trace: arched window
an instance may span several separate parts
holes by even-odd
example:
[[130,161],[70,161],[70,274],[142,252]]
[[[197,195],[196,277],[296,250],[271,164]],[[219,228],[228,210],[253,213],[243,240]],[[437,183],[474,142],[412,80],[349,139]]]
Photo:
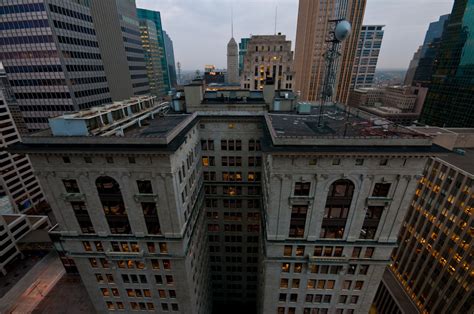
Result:
[[103,209],[106,218],[109,225],[110,230],[112,234],[130,234],[131,230],[119,184],[112,178],[107,176],[102,176],[96,179],[96,185],[98,193]]
[[320,237],[323,238],[342,238],[343,236],[346,223],[354,192],[354,184],[349,180],[345,179],[341,179],[336,181],[330,186],[326,202]]

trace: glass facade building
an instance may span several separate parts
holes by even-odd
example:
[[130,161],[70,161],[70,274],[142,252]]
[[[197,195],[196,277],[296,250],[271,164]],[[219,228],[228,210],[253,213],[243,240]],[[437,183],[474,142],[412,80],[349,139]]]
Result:
[[457,127],[472,127],[474,119],[474,34],[473,30],[474,26],[474,0],[456,0],[451,15],[446,25],[442,38],[438,58],[438,62],[429,87],[429,91],[425,102],[421,117],[421,122],[430,125]]
[[243,70],[244,64],[244,59],[247,52],[247,49],[248,43],[250,40],[250,38],[241,38],[241,40],[239,44],[239,75],[241,75]]
[[160,12],[139,8],[137,8],[137,15],[139,19],[144,19],[152,21],[156,27],[156,32],[161,52],[161,64],[163,79],[166,91],[169,91],[171,88],[171,82],[168,67],[168,63],[166,59],[166,52],[165,43],[162,25]]

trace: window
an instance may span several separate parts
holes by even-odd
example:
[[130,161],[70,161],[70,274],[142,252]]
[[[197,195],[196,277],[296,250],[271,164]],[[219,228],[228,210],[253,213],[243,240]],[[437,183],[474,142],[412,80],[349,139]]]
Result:
[[131,233],[131,229],[119,185],[113,178],[105,176],[97,178],[96,185],[105,216],[112,234],[127,234]]
[[356,281],[355,283],[354,290],[361,290],[363,287],[363,283],[365,282],[361,281]]
[[202,165],[205,166],[215,166],[215,160],[214,156],[203,156],[202,159]]
[[360,265],[359,270],[359,274],[362,275],[367,275],[369,267],[369,265]]
[[141,205],[145,220],[145,221],[147,228],[149,234],[161,234],[161,230],[159,218],[157,212],[156,203],[152,202],[142,202]]
[[296,256],[304,256],[305,248],[304,246],[297,246],[296,251]]
[[296,182],[295,184],[294,195],[297,196],[309,196],[311,183],[309,182]]
[[86,163],[92,163],[92,158],[90,157],[84,157],[85,164]]
[[352,257],[357,258],[360,256],[361,250],[363,248],[359,247],[354,247],[352,253]]
[[106,157],[106,162],[109,163],[114,163],[113,157]]
[[291,219],[290,224],[289,237],[299,238],[303,238],[304,237],[304,233],[306,221],[308,206],[294,205],[292,208]]
[[336,181],[330,186],[328,195],[326,200],[325,213],[323,219],[320,237],[323,238],[342,238],[344,233],[346,221],[348,216],[348,212],[352,201],[354,190],[354,185],[350,180],[342,179]]
[[66,180],[63,180],[63,183],[67,193],[80,193],[80,191],[76,180],[70,179]]
[[356,158],[355,165],[363,165],[364,163],[364,159],[362,159],[358,158],[357,160]]
[[289,280],[285,278],[282,278],[280,281],[280,288],[288,288]]
[[349,290],[351,286],[352,281],[348,280],[346,280],[343,282],[342,289],[347,290]]
[[292,288],[294,289],[298,289],[300,284],[300,279],[292,279]]
[[66,156],[63,156],[62,158],[64,163],[71,163],[70,157]]
[[341,161],[341,159],[337,158],[332,160],[332,165],[340,165]]
[[289,272],[290,268],[290,263],[283,263],[281,267],[281,271],[284,272]]
[[367,247],[365,251],[364,256],[366,258],[372,258],[375,248],[373,247]]
[[391,184],[389,183],[376,183],[372,194],[373,197],[387,197],[390,189]]
[[128,157],[128,162],[131,164],[135,164],[136,162],[135,157]]
[[386,166],[388,163],[388,159],[381,159],[379,164],[382,166]]
[[164,253],[164,254],[168,253],[167,243],[163,242],[161,242],[159,243],[160,253]]
[[292,256],[292,246],[284,246],[284,254],[282,255],[287,256]]
[[147,180],[137,180],[136,183],[137,181],[138,190],[140,194],[153,194],[152,184],[151,181]]
[[280,293],[279,296],[279,301],[282,302],[286,302],[287,294],[285,293]]

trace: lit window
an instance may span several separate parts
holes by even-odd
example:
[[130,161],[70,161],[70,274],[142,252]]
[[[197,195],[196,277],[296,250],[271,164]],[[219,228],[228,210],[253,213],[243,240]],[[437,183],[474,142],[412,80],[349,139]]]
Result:
[[290,263],[283,263],[281,269],[282,272],[289,272],[290,268]]

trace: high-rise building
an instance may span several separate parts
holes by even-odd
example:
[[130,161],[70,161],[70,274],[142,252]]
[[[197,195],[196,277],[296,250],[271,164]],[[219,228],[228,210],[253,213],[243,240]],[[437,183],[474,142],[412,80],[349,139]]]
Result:
[[[380,313],[454,313],[474,313],[473,295],[474,287],[472,279],[473,275],[473,239],[472,224],[474,216],[473,210],[474,170],[474,129],[458,128],[445,129],[434,127],[412,128],[421,133],[434,137],[434,142],[454,151],[453,153],[429,159],[423,172],[423,176],[418,182],[415,194],[402,225],[399,236],[399,247],[393,251],[391,264],[387,269],[374,301],[375,306]],[[396,310],[392,312],[386,310],[389,306]]]
[[122,103],[51,119],[51,129],[35,136],[26,137],[16,152],[28,152],[58,219],[58,226],[53,231],[68,257],[74,260],[98,312],[144,310],[172,311],[184,313],[211,313],[211,301],[216,313],[293,313],[367,313],[397,238],[398,233],[427,156],[436,154],[438,146],[433,146],[430,138],[402,127],[370,125],[368,116],[362,112],[356,115],[348,113],[342,105],[331,105],[324,109],[332,114],[324,121],[326,128],[318,128],[319,107],[297,102],[291,91],[274,91],[273,85],[265,86],[264,91],[234,90],[205,91],[201,81],[195,81],[173,98],[172,103],[159,103],[149,96]]
[[474,79],[474,58],[472,58],[474,51],[473,31],[474,25],[474,2],[470,0],[456,0],[442,36],[437,61],[436,69],[432,77],[424,107],[420,118],[421,122],[430,125],[453,127],[472,127],[474,119],[474,108],[473,104],[474,86],[472,83]]
[[233,36],[232,36],[230,40],[227,45],[227,83],[232,84],[240,84],[239,77],[238,60],[239,56],[238,51],[238,46]]
[[345,18],[352,24],[352,33],[342,44],[341,55],[337,62],[337,74],[335,88],[335,100],[344,103],[347,101],[352,77],[352,73],[358,42],[366,5],[366,0],[332,0],[324,1],[300,0],[299,4],[295,51],[295,91],[299,91],[302,100],[314,101],[320,99],[325,72],[326,65],[324,57],[327,47],[326,41],[330,30],[330,20]]
[[248,43],[250,40],[250,38],[241,38],[239,45],[239,75],[241,76],[243,72],[244,66],[244,59],[247,52]]
[[177,84],[176,68],[174,54],[173,42],[167,33],[163,30],[165,48],[166,58],[168,66],[168,70],[170,78],[170,83],[173,88],[176,88]]
[[27,1],[9,0],[0,2],[2,27],[0,31],[0,56],[28,130],[32,131],[48,127],[48,118],[69,111],[74,111],[111,102],[111,98],[92,18],[88,1],[58,0]]
[[159,45],[155,24],[150,20],[140,19],[139,22],[142,46],[143,47],[149,84],[150,88],[150,93],[155,96],[162,97],[166,95],[166,89],[163,80],[161,61],[161,55],[162,51]]
[[123,0],[102,0],[100,1],[89,1],[91,6],[91,12],[106,76],[109,84],[111,97],[115,101],[127,99],[135,95],[141,95],[150,93],[145,57],[140,36],[139,24],[136,11],[135,0],[121,1]]
[[280,33],[276,35],[253,35],[248,42],[247,47],[247,52],[244,58],[244,67],[241,79],[241,87],[245,89],[256,90],[262,90],[267,79],[271,78],[274,82],[275,89],[282,89],[293,90],[293,78],[294,74],[293,65],[293,52],[291,49],[291,41],[286,40],[286,36]]
[[20,142],[20,136],[10,112],[9,106],[7,102],[8,98],[4,97],[4,91],[0,88],[0,120],[1,124],[0,145],[1,152],[0,155],[0,197],[7,196],[12,207],[12,213],[20,213],[33,212],[44,199],[43,193],[34,173],[29,158],[23,154],[12,154],[6,151],[10,146]]
[[163,80],[167,92],[172,89],[168,65],[168,62],[166,58],[166,51],[165,42],[162,24],[161,19],[161,15],[159,11],[155,11],[139,8],[138,7],[137,12],[138,18],[143,19],[151,20],[155,24],[156,28],[156,33],[158,37],[158,41],[161,49],[161,61]]
[[0,89],[3,93],[6,102],[14,123],[20,135],[29,133],[17,101],[8,79],[6,73],[0,64]]
[[417,50],[414,54],[412,59],[409,64],[404,80],[404,85],[412,85],[415,73],[418,66],[421,55],[421,51],[423,46],[419,46]]
[[417,65],[413,80],[413,84],[419,84],[423,86],[428,86],[430,82],[435,69],[437,64],[437,58],[439,53],[439,49],[441,44],[441,39],[443,32],[445,24],[449,18],[449,14],[440,17],[438,21],[431,23],[430,24],[423,43],[421,50],[420,58]]
[[384,25],[363,25],[359,37],[354,65],[352,73],[351,89],[372,87],[373,85],[376,67],[384,33],[383,29]]

